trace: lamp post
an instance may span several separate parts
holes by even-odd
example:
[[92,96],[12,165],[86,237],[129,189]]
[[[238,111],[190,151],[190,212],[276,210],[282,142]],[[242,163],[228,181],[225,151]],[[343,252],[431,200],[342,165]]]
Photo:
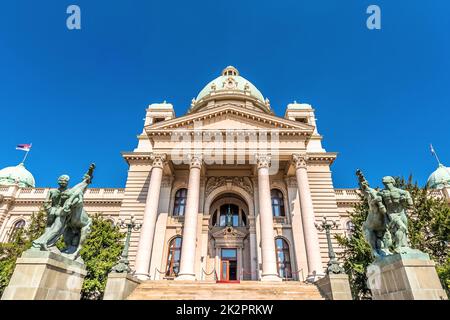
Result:
[[119,261],[112,269],[113,272],[121,273],[125,272],[129,274],[131,270],[129,266],[128,254],[130,242],[131,234],[132,230],[137,231],[141,228],[142,224],[140,223],[136,223],[133,214],[130,218],[129,222],[125,222],[125,219],[121,219],[118,224],[118,228],[127,228],[127,233],[123,251],[122,252],[121,257]]
[[327,239],[329,260],[327,264],[327,268],[326,273],[329,274],[341,274],[346,272],[339,264],[336,258],[335,252],[334,252],[331,240],[331,236],[330,229],[337,229],[338,226],[335,220],[331,221],[327,220],[325,215],[321,224],[315,223],[315,228],[322,232],[325,229]]

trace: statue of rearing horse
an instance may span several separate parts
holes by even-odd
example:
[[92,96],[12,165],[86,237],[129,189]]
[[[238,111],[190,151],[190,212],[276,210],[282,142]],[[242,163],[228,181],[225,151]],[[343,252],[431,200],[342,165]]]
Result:
[[372,250],[372,255],[377,258],[392,254],[389,250],[392,244],[392,239],[391,234],[387,226],[388,226],[389,217],[387,214],[387,210],[383,203],[382,198],[375,189],[371,188],[370,187],[362,172],[358,169],[356,172],[359,182],[360,189],[363,193],[364,197],[368,202],[369,208],[367,218],[363,225],[363,233],[366,240],[369,244]]
[[64,239],[65,248],[60,252],[65,256],[73,260],[82,261],[80,254],[82,246],[91,230],[92,221],[84,209],[83,202],[84,194],[93,177],[93,172],[95,168],[95,164],[91,164],[88,171],[84,176],[82,181],[69,190],[67,186],[70,178],[66,175],[61,176],[58,180],[59,188],[50,191],[44,204],[44,208],[47,213],[47,227],[43,235],[34,241],[30,250],[51,251],[59,252],[55,244],[62,235]]

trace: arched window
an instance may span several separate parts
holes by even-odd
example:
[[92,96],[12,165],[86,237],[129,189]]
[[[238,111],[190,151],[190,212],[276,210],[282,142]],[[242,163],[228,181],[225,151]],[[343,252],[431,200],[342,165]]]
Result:
[[176,191],[175,197],[173,213],[173,216],[184,216],[187,198],[187,189],[183,188]]
[[272,208],[273,216],[278,217],[284,217],[285,215],[284,204],[283,195],[281,191],[277,189],[272,189],[271,192],[271,196]]
[[177,276],[179,271],[180,262],[181,254],[182,238],[180,237],[175,237],[170,241],[169,245],[169,249],[167,261],[167,265],[166,276]]
[[284,239],[280,238],[276,238],[275,240],[276,244],[277,260],[277,265],[278,273],[281,278],[288,279],[292,279],[292,272],[291,265],[289,248],[288,244]]
[[11,230],[8,241],[10,242],[13,241],[16,236],[20,230],[24,228],[26,223],[25,222],[24,220],[18,220],[14,225]]
[[[219,220],[218,222],[220,227],[224,227],[229,225],[227,224],[229,224],[234,227],[240,226],[239,221],[239,207],[235,205],[231,204],[226,204],[228,205],[222,205],[220,208],[220,213]],[[230,221],[227,220],[230,219]]]

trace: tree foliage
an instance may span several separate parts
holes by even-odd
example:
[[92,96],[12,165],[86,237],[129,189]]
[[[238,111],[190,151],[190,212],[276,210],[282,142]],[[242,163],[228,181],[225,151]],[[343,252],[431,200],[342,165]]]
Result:
[[[107,276],[111,269],[118,260],[123,248],[122,240],[124,236],[120,229],[98,215],[92,217],[92,223],[91,232],[86,241],[82,249],[81,254],[87,269],[87,275],[84,281],[82,289],[82,299],[101,299],[106,285]],[[31,216],[30,222],[24,229],[18,229],[8,243],[0,243],[0,297],[7,286],[14,271],[17,258],[26,250],[30,248],[33,240],[37,238],[44,232],[46,225],[46,216],[45,211],[41,210]],[[64,246],[63,241],[61,238],[56,245],[60,248]]]
[[82,299],[98,300],[102,298],[106,285],[107,277],[113,266],[117,263],[123,249],[122,241],[124,234],[120,232],[119,228],[107,220],[98,215],[92,216],[91,232],[84,245],[81,251],[81,256],[85,263],[87,271],[87,275],[84,281],[82,289]]
[[367,201],[360,195],[360,202],[354,205],[354,210],[349,213],[349,218],[353,225],[353,228],[350,236],[337,235],[336,238],[340,246],[344,249],[339,258],[343,261],[343,266],[349,276],[353,299],[366,299],[370,298],[370,291],[367,286],[366,268],[373,260],[371,253],[371,248],[364,238],[362,226],[367,217],[369,206]]
[[32,214],[29,224],[25,228],[21,228],[17,230],[14,230],[9,242],[5,243],[0,243],[0,297],[3,293],[3,292],[7,286],[14,271],[17,258],[25,251],[31,247],[32,241],[40,236],[44,232],[46,224],[46,215],[43,209],[37,212]]
[[[450,257],[449,253],[450,235],[450,208],[446,200],[441,197],[433,196],[427,188],[420,188],[416,183],[412,183],[412,176],[406,181],[402,178],[396,178],[396,183],[397,187],[410,191],[414,203],[412,208],[408,212],[408,223],[409,239],[411,247],[420,250],[429,254],[431,259],[436,263],[436,268],[441,281],[445,290],[449,293],[450,287]],[[336,236],[338,243],[344,249],[340,256],[344,263],[344,267],[350,278],[352,292],[355,299],[368,299],[371,295],[367,285],[366,271],[367,267],[373,260],[371,253],[370,247],[363,237],[362,226],[368,214],[368,204],[361,195],[361,202],[356,204],[353,211],[348,213],[350,220],[354,225],[354,229],[351,236],[347,237],[340,235]]]

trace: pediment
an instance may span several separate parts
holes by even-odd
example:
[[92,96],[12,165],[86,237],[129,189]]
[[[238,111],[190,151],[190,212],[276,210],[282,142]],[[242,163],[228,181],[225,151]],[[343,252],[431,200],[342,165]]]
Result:
[[205,110],[205,111],[187,115],[181,117],[147,126],[145,129],[147,133],[158,133],[176,131],[182,130],[186,131],[197,130],[207,131],[228,130],[240,130],[244,131],[259,130],[270,130],[274,129],[282,131],[295,131],[308,135],[312,134],[314,127],[307,124],[301,123],[256,111],[250,110],[237,105],[230,104],[213,109]]
[[247,234],[248,233],[243,232],[240,230],[238,230],[242,228],[226,227],[222,227],[224,228],[219,228],[215,231],[212,232],[212,237],[217,240],[222,239],[236,239],[236,240],[245,238]]

